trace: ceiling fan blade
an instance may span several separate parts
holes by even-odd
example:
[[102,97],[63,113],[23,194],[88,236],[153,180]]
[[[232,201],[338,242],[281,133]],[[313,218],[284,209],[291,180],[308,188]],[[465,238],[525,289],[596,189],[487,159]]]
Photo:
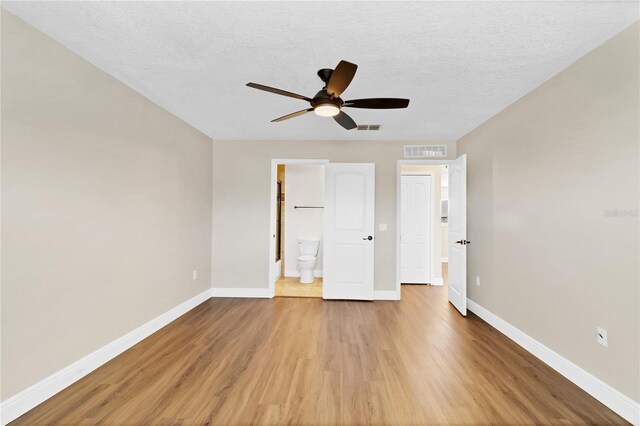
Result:
[[406,108],[410,102],[409,99],[393,98],[370,98],[368,99],[360,99],[345,101],[344,107],[360,108],[375,109],[389,109]]
[[310,98],[297,94],[279,89],[251,82],[246,84],[246,86],[257,89],[277,94],[294,98],[304,100],[308,102],[313,101]]
[[312,111],[313,111],[313,108],[308,108],[310,109],[306,109],[295,112],[275,119],[270,122],[278,122],[286,120],[300,116]]
[[348,115],[345,113],[341,111],[340,113],[333,117],[335,121],[341,125],[345,129],[349,130],[353,129],[357,127],[357,125],[353,119]]
[[332,73],[327,85],[327,93],[335,97],[339,97],[349,85],[355,75],[357,68],[355,64],[342,60],[336,67]]

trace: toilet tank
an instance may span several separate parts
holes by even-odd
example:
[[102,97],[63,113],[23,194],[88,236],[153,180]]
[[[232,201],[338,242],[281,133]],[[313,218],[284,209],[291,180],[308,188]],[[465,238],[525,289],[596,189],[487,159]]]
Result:
[[298,251],[300,255],[306,255],[317,256],[320,241],[317,239],[300,239],[297,241],[298,245]]

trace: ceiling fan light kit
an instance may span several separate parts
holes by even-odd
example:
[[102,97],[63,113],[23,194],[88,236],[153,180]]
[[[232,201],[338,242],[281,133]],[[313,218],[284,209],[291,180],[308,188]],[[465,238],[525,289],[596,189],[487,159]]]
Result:
[[313,108],[314,112],[319,116],[326,117],[332,117],[340,113],[340,107],[335,105],[331,103],[326,103],[317,105]]
[[325,85],[312,99],[298,94],[255,83],[247,83],[248,87],[302,100],[309,102],[311,108],[298,111],[272,120],[272,122],[279,122],[303,115],[312,111],[318,116],[327,117],[333,117],[335,121],[348,131],[357,127],[355,121],[348,115],[342,111],[343,107],[374,109],[391,109],[406,108],[409,103],[409,99],[393,98],[374,98],[345,101],[339,97],[346,90],[355,75],[357,68],[355,64],[342,60],[334,70],[325,68],[318,71],[318,75]]

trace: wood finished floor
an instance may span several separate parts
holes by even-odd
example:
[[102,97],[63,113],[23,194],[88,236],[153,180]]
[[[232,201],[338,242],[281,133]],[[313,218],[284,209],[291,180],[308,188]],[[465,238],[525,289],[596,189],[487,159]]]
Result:
[[300,278],[298,277],[280,277],[275,284],[275,296],[282,297],[315,297],[322,298],[322,278],[314,277],[314,282],[309,284],[303,284],[299,282]]
[[165,425],[194,424],[345,424],[621,424],[625,421],[474,315],[464,319],[446,300],[446,287],[416,285],[402,287],[402,301],[353,302],[295,298],[255,299],[211,299],[15,421],[15,425],[161,424]]

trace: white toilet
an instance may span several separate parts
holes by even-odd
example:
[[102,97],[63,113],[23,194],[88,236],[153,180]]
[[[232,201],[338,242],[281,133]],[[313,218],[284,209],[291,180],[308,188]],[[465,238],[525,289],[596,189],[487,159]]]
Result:
[[314,282],[313,271],[316,264],[320,240],[302,239],[297,240],[299,256],[297,260],[297,265],[300,276],[300,283],[309,284]]

